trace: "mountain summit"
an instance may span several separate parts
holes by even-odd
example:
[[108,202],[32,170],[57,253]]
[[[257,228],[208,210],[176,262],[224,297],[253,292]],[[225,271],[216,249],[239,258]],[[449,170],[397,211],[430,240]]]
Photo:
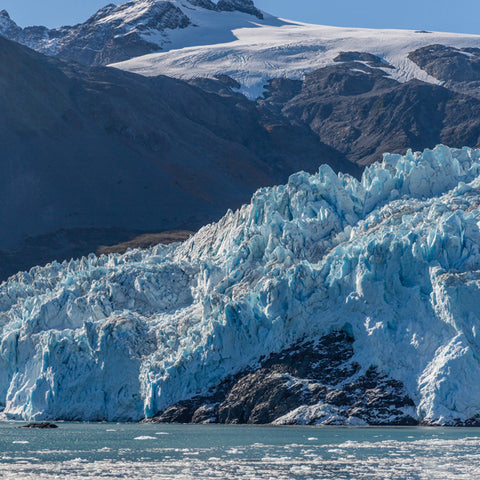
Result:
[[15,38],[20,34],[22,30],[11,18],[6,10],[0,10],[0,34],[8,38]]
[[[4,9],[0,14],[0,34],[8,39],[16,41],[45,54],[86,64],[103,65],[128,59],[162,50],[202,44],[221,43],[234,38],[231,33],[231,29],[251,26],[255,22],[265,22],[265,15],[257,8],[251,0],[221,0],[214,4],[211,0],[134,0],[119,5],[109,4],[99,10],[84,23],[52,29],[40,26],[21,28],[13,21]],[[275,18],[269,16],[270,22],[278,23]]]

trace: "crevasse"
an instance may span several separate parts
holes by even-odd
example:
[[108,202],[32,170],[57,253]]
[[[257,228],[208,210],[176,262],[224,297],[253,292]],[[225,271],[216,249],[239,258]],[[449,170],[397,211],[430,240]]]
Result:
[[258,361],[261,356],[284,349],[300,339],[318,337],[345,327],[354,335],[355,360],[365,369],[373,365],[403,383],[416,405],[419,420],[431,423],[452,424],[480,414],[480,320],[480,210],[480,150],[439,147],[419,153],[384,156],[383,162],[367,168],[360,182],[323,166],[315,176],[302,172],[292,175],[287,185],[261,189],[254,195],[250,204],[203,228],[183,244],[131,251],[124,255],[96,256],[38,267],[16,275],[0,286],[0,400],[6,418],[106,420],[136,420],[153,414],[178,401],[206,391],[226,377]]

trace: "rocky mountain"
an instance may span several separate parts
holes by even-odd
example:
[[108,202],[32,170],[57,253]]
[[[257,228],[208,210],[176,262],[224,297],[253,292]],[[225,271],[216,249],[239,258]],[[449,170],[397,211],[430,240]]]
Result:
[[148,76],[161,72],[199,84],[198,77],[211,78],[220,71],[236,82],[238,90],[254,100],[265,109],[282,115],[294,124],[306,126],[318,135],[319,139],[344,155],[350,161],[366,166],[380,158],[383,152],[404,153],[405,144],[419,150],[442,143],[457,147],[479,145],[480,132],[477,115],[479,94],[478,54],[479,36],[417,31],[350,29],[291,23],[280,28],[268,25],[235,31],[236,40],[214,46],[200,45],[187,49],[177,49],[132,59],[114,66]]
[[441,82],[447,88],[480,98],[480,48],[474,47],[459,48],[438,44],[434,44],[423,47],[411,52],[408,58],[431,76]]
[[295,124],[308,126],[320,139],[354,163],[368,165],[380,158],[384,152],[403,153],[405,144],[416,150],[431,148],[440,142],[457,147],[480,145],[480,119],[477,114],[480,104],[476,85],[452,82],[442,86],[413,79],[403,83],[393,79],[379,67],[380,59],[375,57],[377,64],[364,64],[359,53],[349,52],[348,61],[342,61],[347,55],[337,57],[336,64],[308,73],[302,81],[279,79],[271,80],[266,87],[266,94],[256,101],[262,108],[282,116]]
[[42,53],[64,59],[91,65],[105,65],[150,53],[172,48],[173,44],[177,47],[186,46],[193,41],[194,45],[212,35],[217,40],[229,33],[229,29],[251,26],[255,22],[264,21],[264,14],[254,6],[252,0],[221,0],[215,3],[209,0],[134,0],[118,5],[110,4],[103,7],[82,24],[51,29],[40,26],[21,28],[13,21],[5,10],[0,11],[0,35],[23,44]]
[[349,165],[339,154],[319,142],[309,129],[291,125],[280,118],[267,125],[254,103],[241,96],[222,96],[168,77],[148,78],[108,68],[69,64],[44,56],[13,42],[0,38],[0,143],[1,147],[0,206],[0,252],[2,277],[42,262],[86,254],[101,245],[119,243],[143,232],[156,232],[179,227],[194,229],[223,215],[227,207],[235,208],[248,199],[256,188],[286,180],[290,174],[300,169],[313,171],[324,161],[330,161],[339,169],[348,169]]
[[366,169],[360,181],[322,166],[317,174],[295,173],[285,185],[260,189],[246,206],[205,227],[184,243],[54,264],[15,275],[0,287],[0,400],[5,418],[85,420],[134,420],[298,424],[377,424],[480,425],[480,345],[477,332],[480,283],[480,150],[439,147],[432,151],[390,156]]

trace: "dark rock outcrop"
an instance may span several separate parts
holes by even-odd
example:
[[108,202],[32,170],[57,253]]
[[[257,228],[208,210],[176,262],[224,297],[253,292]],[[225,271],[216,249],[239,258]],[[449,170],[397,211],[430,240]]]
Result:
[[[241,373],[221,384],[208,395],[183,401],[161,412],[147,422],[189,423],[268,424],[276,421],[285,424],[341,424],[354,422],[375,425],[414,425],[418,423],[413,414],[414,403],[405,392],[404,386],[399,382],[383,375],[374,365],[363,373],[353,359],[353,340],[346,332],[334,332],[315,342],[303,342],[261,361],[260,366]],[[294,413],[300,406],[306,413]]]
[[253,0],[219,0],[216,6],[217,10],[222,11],[237,11],[253,15],[262,20],[264,17],[261,11],[255,7]]
[[447,82],[451,81],[456,82],[463,82],[480,81],[480,48],[466,48],[460,49],[439,44],[424,46],[408,54],[408,58],[436,79]]
[[[480,120],[477,113],[480,106],[479,99],[470,94],[471,88],[462,91],[414,80],[404,83],[399,83],[387,75],[388,65],[375,61],[369,56],[362,56],[357,52],[346,52],[337,57],[337,64],[317,70],[307,75],[301,83],[282,79],[270,81],[264,98],[258,100],[259,108],[285,116],[291,123],[308,126],[326,144],[345,155],[350,161],[366,165],[379,160],[384,152],[405,153],[405,146],[418,150],[431,148],[440,143],[448,144],[453,147],[478,146],[480,139]],[[369,62],[369,66],[354,60],[360,59]]]
[[347,51],[345,52],[340,52],[334,60],[334,62],[365,62],[371,67],[375,67],[392,69],[396,68],[391,65],[383,60],[379,57],[373,54],[366,52]]
[[55,429],[59,427],[55,424],[48,422],[33,422],[35,423],[30,423],[26,425],[24,425],[18,428],[42,429]]
[[443,45],[434,44],[416,50],[410,53],[408,58],[433,77],[441,81],[444,87],[449,89],[475,98],[480,100],[480,48],[464,48],[460,49]]
[[210,10],[216,10],[217,8],[216,4],[214,3],[210,0],[188,0],[189,3],[195,6],[196,6]]

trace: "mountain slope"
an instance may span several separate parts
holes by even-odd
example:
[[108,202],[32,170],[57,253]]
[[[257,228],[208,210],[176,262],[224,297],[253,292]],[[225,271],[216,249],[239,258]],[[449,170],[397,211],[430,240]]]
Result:
[[[275,129],[266,129],[255,105],[244,98],[220,96],[167,77],[147,78],[107,68],[91,68],[67,64],[44,56],[0,37],[0,143],[2,147],[0,187],[0,248],[14,250],[28,237],[50,233],[60,229],[113,228],[135,231],[160,231],[183,225],[195,227],[219,217],[226,206],[236,207],[246,200],[258,186],[278,182],[300,168],[314,171],[322,159],[330,158],[338,166],[349,168],[339,155],[325,147],[310,131],[279,121]],[[290,145],[277,144],[276,136],[283,127]]]
[[266,86],[267,92],[257,102],[262,108],[279,113],[292,122],[305,124],[330,146],[345,155],[350,161],[364,165],[368,165],[380,158],[383,152],[403,153],[405,144],[416,150],[433,147],[439,143],[445,143],[459,148],[465,145],[474,147],[480,144],[480,120],[478,113],[480,106],[479,97],[469,94],[475,89],[469,87],[468,94],[453,89],[416,80],[403,83],[390,79],[378,65],[380,61],[377,56],[377,66],[368,66],[359,61],[358,53],[347,61],[337,60],[336,64],[307,74],[303,81],[273,80]]
[[16,275],[0,287],[1,325],[0,398],[8,418],[108,420],[140,419],[160,413],[162,419],[200,421],[303,423],[351,423],[479,425],[480,411],[478,318],[480,253],[479,246],[480,150],[452,150],[442,146],[422,154],[390,155],[366,170],[360,182],[323,166],[317,174],[295,173],[286,185],[258,190],[247,206],[206,227],[183,244],[62,263]]

